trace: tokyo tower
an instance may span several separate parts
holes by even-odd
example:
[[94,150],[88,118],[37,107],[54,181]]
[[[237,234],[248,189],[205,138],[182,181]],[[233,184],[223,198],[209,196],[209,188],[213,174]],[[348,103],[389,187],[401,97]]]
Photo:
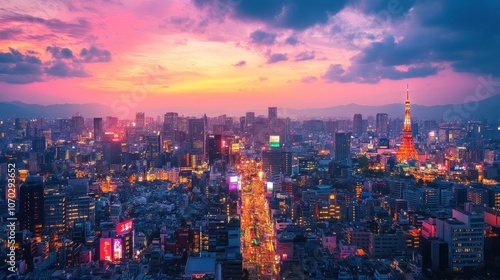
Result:
[[405,105],[405,111],[404,124],[402,134],[402,138],[400,146],[397,152],[397,158],[398,162],[405,162],[409,159],[418,159],[418,154],[414,146],[412,134],[411,120],[410,107],[409,90],[407,84],[407,95]]

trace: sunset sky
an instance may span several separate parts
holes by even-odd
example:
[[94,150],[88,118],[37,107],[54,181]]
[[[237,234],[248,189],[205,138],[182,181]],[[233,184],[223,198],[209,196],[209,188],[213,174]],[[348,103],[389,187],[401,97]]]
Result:
[[500,77],[500,1],[463,1],[355,0],[351,1],[309,0],[159,0],[150,1],[112,0],[68,1],[0,0],[0,101],[18,101],[41,104],[70,103],[99,103],[113,107],[132,106],[139,111],[181,111],[191,107],[194,112],[219,110],[244,111],[272,106],[296,108],[328,107],[352,103],[377,105],[404,102],[406,83],[410,84],[412,102],[424,105],[461,103],[474,93],[481,78],[494,80]]

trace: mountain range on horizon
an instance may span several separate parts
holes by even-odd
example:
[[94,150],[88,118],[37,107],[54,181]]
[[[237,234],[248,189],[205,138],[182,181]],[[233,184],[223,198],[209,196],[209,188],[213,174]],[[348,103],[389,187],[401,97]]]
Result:
[[[66,118],[79,114],[85,117],[94,117],[119,116],[119,112],[114,112],[110,106],[96,103],[78,104],[57,104],[49,105],[29,104],[18,101],[12,101],[8,102],[0,102],[0,117],[14,116],[17,117],[27,117]],[[417,119],[432,119],[450,121],[461,119],[483,119],[496,120],[500,119],[500,111],[498,107],[500,103],[500,94],[478,101],[461,104],[453,104],[428,106],[412,104],[412,118]],[[374,116],[378,113],[387,113],[390,118],[398,117],[402,118],[404,114],[404,104],[400,103],[392,103],[394,104],[380,105],[376,106],[355,104],[341,105],[325,108],[296,109],[283,107],[278,107],[278,115],[281,117],[304,118],[352,118],[353,114],[360,113],[363,117],[370,116]],[[207,110],[206,114],[209,116],[218,116],[225,113],[229,116],[241,116],[245,113],[233,111]],[[267,115],[267,108],[262,108],[255,111],[256,115]],[[146,114],[161,115],[168,111],[177,111],[173,109],[168,109],[161,112],[146,112]]]

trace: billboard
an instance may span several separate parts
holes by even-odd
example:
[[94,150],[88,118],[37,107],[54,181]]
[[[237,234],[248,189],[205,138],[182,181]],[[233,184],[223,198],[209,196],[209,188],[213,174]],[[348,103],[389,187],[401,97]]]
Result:
[[278,135],[270,135],[269,138],[269,146],[272,147],[280,147],[280,136]]
[[273,190],[273,182],[267,182],[266,185],[266,189],[268,192],[272,192]]
[[114,239],[113,240],[113,259],[114,261],[118,261],[122,259],[123,257],[123,248],[122,239],[116,238]]
[[112,239],[110,238],[101,238],[100,241],[100,260],[112,261]]
[[240,151],[240,147],[239,143],[234,143],[231,145],[231,149],[233,153],[239,152]]
[[228,176],[227,180],[229,189],[229,191],[234,191],[238,190],[238,176]]
[[133,220],[131,219],[129,220],[127,220],[121,223],[117,224],[116,229],[117,235],[121,235],[126,234],[132,231],[133,229]]

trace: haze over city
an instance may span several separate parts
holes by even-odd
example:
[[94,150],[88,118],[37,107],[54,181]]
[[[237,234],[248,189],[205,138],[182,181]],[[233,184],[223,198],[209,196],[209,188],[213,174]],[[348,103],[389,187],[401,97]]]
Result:
[[65,103],[98,103],[119,108],[128,102],[138,104],[145,112],[187,108],[199,114],[211,110],[235,109],[240,112],[274,106],[302,109],[350,104],[377,105],[403,102],[406,83],[410,83],[413,104],[428,105],[462,103],[475,92],[481,78],[491,80],[499,77],[497,45],[498,39],[498,3],[491,1],[472,2],[464,1],[316,1],[313,5],[306,1],[249,1],[245,0],[149,1],[4,1],[0,13],[1,30],[0,35],[0,101],[18,101],[45,105]]

